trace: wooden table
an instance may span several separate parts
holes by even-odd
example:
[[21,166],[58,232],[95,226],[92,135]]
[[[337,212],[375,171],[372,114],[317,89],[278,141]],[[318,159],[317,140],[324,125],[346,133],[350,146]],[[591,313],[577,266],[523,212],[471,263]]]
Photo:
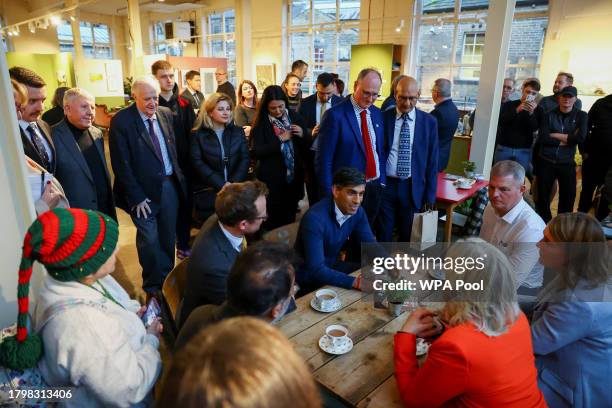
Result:
[[[297,300],[297,310],[287,316],[278,324],[278,328],[290,339],[299,355],[309,364],[318,383],[348,405],[360,407],[381,407],[390,408],[402,406],[394,378],[393,349],[393,336],[401,327],[407,316],[406,312],[396,318],[385,309],[374,309],[372,297],[358,291],[331,287],[338,293],[343,306],[339,311],[331,313],[321,313],[311,309],[310,302],[315,293],[307,294]],[[332,324],[341,324],[348,328],[350,336],[354,343],[354,347],[349,353],[339,356],[330,355],[321,350],[318,345],[319,338],[325,334],[325,328]]]
[[453,211],[457,206],[471,197],[479,190],[484,187],[488,186],[488,181],[476,181],[470,189],[459,189],[454,185],[452,180],[445,179],[446,174],[443,171],[438,174],[436,198],[436,208],[442,209],[446,209],[446,219],[444,233],[444,242],[450,242],[451,240],[452,223]]

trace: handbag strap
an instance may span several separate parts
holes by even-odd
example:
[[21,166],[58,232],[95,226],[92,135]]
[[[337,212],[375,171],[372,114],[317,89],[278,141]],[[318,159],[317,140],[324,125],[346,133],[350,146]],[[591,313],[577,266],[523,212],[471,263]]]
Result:
[[46,325],[48,323],[55,317],[61,314],[66,311],[82,305],[93,307],[101,311],[106,312],[109,310],[106,306],[91,300],[73,298],[54,303],[46,309],[42,316],[42,323],[39,324],[36,331],[40,333]]

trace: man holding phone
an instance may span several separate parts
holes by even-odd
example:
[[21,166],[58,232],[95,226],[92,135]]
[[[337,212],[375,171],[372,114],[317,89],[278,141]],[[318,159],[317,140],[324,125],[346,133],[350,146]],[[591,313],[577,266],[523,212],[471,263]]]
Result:
[[534,78],[529,78],[522,84],[522,94],[521,99],[514,101],[510,101],[503,103],[500,109],[500,116],[498,124],[496,149],[494,159],[494,163],[504,160],[512,160],[517,162],[524,167],[528,175],[532,174],[531,162],[534,133],[538,128],[543,112],[535,100],[540,88],[540,84],[538,80]]

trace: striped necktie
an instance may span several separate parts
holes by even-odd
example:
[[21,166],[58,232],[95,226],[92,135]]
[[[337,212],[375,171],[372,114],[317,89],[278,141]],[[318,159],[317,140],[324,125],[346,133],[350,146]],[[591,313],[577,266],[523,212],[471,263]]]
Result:
[[37,126],[35,122],[31,122],[27,128],[30,138],[36,149],[42,162],[41,164],[46,170],[50,172],[52,171],[50,163],[50,159],[48,154],[46,150],[40,135],[36,131]]
[[411,119],[407,113],[402,114],[403,121],[399,136],[398,158],[397,163],[397,177],[404,179],[411,177],[411,138],[409,122]]

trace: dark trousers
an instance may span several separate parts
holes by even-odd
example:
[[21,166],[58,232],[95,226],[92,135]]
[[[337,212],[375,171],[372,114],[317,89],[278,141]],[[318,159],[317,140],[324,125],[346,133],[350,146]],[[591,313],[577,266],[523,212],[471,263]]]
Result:
[[275,204],[271,203],[267,203],[267,210],[268,218],[263,226],[266,231],[269,231],[282,226],[295,222],[297,201],[292,199],[284,203]]
[[394,226],[397,226],[399,238],[399,242],[409,242],[411,233],[415,209],[412,196],[412,183],[411,179],[402,180],[394,177],[387,177],[387,184],[382,195],[382,200],[381,209],[378,216],[379,222],[379,241],[384,242],[392,242]]
[[578,211],[587,213],[593,205],[593,195],[596,188],[600,185],[604,184],[606,174],[612,158],[597,158],[589,157],[583,162],[582,169],[582,187],[578,207]]
[[315,152],[311,150],[308,150],[305,155],[304,165],[306,190],[308,198],[308,202],[309,206],[313,206],[317,202],[320,200],[319,191],[319,186],[316,177],[314,165]]
[[559,192],[558,213],[573,212],[574,204],[576,193],[576,172],[574,163],[564,164],[557,164],[549,162],[545,160],[540,160],[538,167],[538,175],[537,189],[538,195],[536,205],[536,211],[546,223],[552,219],[552,215],[550,209],[551,193],[555,180],[558,180],[559,188]]
[[176,245],[178,250],[188,250],[190,247],[189,243],[192,220],[192,205],[193,201],[191,187],[189,184],[187,191],[187,197],[179,202],[176,232]]
[[380,207],[382,199],[382,188],[379,180],[374,180],[366,183],[366,188],[364,193],[364,197],[362,202],[362,206],[367,216],[370,225],[373,231],[375,225],[376,219],[379,214]]
[[177,218],[179,206],[179,198],[178,187],[172,179],[164,179],[161,188],[161,203],[149,203],[152,211],[147,218],[137,218],[135,212],[130,215],[137,229],[136,244],[140,264],[142,268],[143,288],[147,293],[161,290],[163,281],[174,266],[174,252]]

